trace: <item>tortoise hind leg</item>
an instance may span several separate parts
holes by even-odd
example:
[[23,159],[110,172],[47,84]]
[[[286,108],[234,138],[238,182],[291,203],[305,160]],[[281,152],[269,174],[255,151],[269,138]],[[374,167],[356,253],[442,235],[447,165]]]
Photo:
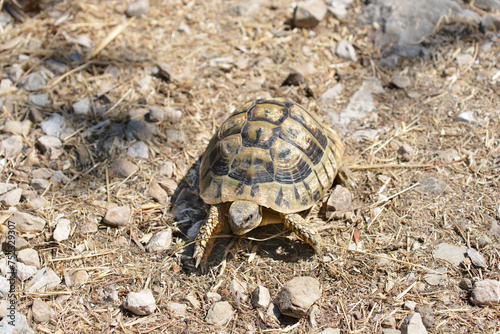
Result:
[[304,218],[298,214],[287,214],[283,216],[283,221],[286,228],[296,233],[302,240],[308,244],[314,249],[317,254],[321,253],[321,249],[322,243],[321,237],[317,230],[310,226],[308,226],[308,222]]
[[193,256],[196,262],[195,266],[198,267],[201,263],[205,264],[212,249],[215,240],[215,236],[220,232],[224,225],[224,216],[222,211],[223,209],[222,205],[217,205],[215,206],[211,206],[207,215],[207,216],[202,224],[195,240],[195,248]]

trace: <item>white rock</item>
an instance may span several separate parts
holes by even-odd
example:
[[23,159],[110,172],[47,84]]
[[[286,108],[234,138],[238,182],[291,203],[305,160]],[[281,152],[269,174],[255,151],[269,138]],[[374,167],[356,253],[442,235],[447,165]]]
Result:
[[55,229],[54,230],[53,235],[53,239],[58,242],[60,242],[68,239],[70,235],[71,229],[71,221],[67,219],[59,219],[59,220]]
[[337,83],[337,84],[330,88],[325,91],[318,99],[318,104],[323,107],[323,104],[330,105],[334,104],[335,102],[335,98],[341,94],[343,88],[341,83]]
[[54,113],[51,118],[40,123],[43,132],[47,135],[52,136],[59,137],[66,127],[66,123],[64,119],[60,114],[56,113]]
[[311,28],[315,26],[322,21],[325,16],[327,12],[327,7],[323,0],[306,0],[298,3],[294,11],[293,23],[296,27],[303,28]]
[[8,220],[15,223],[17,229],[23,232],[32,232],[36,233],[42,231],[45,226],[46,222],[41,218],[33,216],[33,215],[21,212],[15,212]]
[[23,147],[23,140],[21,136],[17,135],[13,135],[5,139],[0,142],[0,156],[3,156],[7,158],[14,158],[18,156],[22,151]]
[[322,331],[317,334],[341,334],[341,330],[338,328],[327,328]]
[[2,182],[0,182],[0,195],[3,194],[4,194],[11,190],[16,188],[16,185],[14,184]]
[[37,91],[41,89],[42,87],[46,85],[47,79],[47,75],[42,71],[36,71],[38,72],[33,72],[29,74],[22,79],[21,78],[20,86],[24,89],[28,91]]
[[337,56],[344,59],[350,60],[354,62],[356,62],[358,58],[356,52],[354,48],[348,41],[344,40],[337,44],[336,51]]
[[169,312],[170,313],[176,316],[184,316],[186,312],[187,308],[187,305],[180,303],[172,302],[168,302],[167,305],[167,309]]
[[89,275],[87,271],[82,269],[78,270],[75,270],[71,272],[64,271],[64,277],[66,286],[70,288],[73,287],[79,287],[84,284],[88,281]]
[[56,313],[55,312],[50,306],[39,298],[35,298],[32,305],[33,320],[37,323],[46,323],[50,321],[51,319],[55,318]]
[[20,250],[17,255],[17,260],[29,266],[35,266],[38,270],[40,267],[40,260],[37,251],[31,248],[26,248],[21,250]]
[[60,149],[62,148],[62,144],[61,140],[57,137],[55,136],[47,135],[45,136],[39,137],[37,141],[40,149],[42,153],[44,153],[52,149]]
[[471,54],[460,54],[458,55],[457,55],[456,59],[458,66],[463,68],[473,64],[474,58]]
[[423,278],[430,285],[437,285],[446,279],[447,279],[447,268],[439,268],[434,270],[437,272],[433,272],[425,274]]
[[158,232],[152,237],[147,246],[146,249],[149,252],[158,252],[166,250],[170,248],[172,244],[172,230],[171,228],[167,228]]
[[201,308],[201,304],[197,297],[193,294],[191,293],[187,295],[185,299],[190,303],[193,308],[197,309]]
[[460,247],[452,245],[445,243],[441,243],[436,246],[436,248],[433,252],[433,257],[436,259],[443,259],[450,262],[458,267],[465,257],[466,251],[466,247]]
[[15,206],[19,204],[22,194],[23,190],[20,188],[16,189],[14,189],[2,195],[0,195],[0,203],[4,204],[6,206]]
[[262,286],[257,286],[252,293],[252,297],[251,301],[254,308],[260,308],[267,309],[269,305],[270,301],[270,295],[269,291],[266,287]]
[[276,298],[275,302],[278,306],[281,313],[293,317],[298,318],[305,317],[309,309],[321,296],[321,286],[319,281],[312,277],[296,277],[284,285],[283,289],[281,290]]
[[3,319],[8,314],[10,305],[11,305],[8,299],[4,299],[0,300],[0,319]]
[[31,175],[33,179],[48,179],[52,177],[53,173],[53,171],[47,168],[37,168],[31,172]]
[[134,158],[148,159],[149,157],[149,150],[147,145],[142,141],[138,141],[129,147],[127,151],[129,157]]
[[328,0],[327,3],[328,7],[328,11],[329,11],[338,19],[344,19],[347,15],[347,11],[346,7],[353,1],[351,0]]
[[75,114],[80,115],[87,115],[91,114],[91,102],[90,98],[87,97],[73,104],[72,107]]
[[461,113],[453,119],[455,120],[454,121],[472,124],[475,123],[479,123],[475,116],[475,112],[473,111],[466,111]]
[[24,281],[32,277],[37,273],[37,269],[36,266],[26,265],[24,263],[20,262],[16,262],[16,276],[22,281]]
[[4,131],[8,133],[11,133],[17,135],[23,136],[27,136],[29,133],[31,125],[31,121],[27,120],[22,121],[8,120],[5,121]]
[[482,254],[478,251],[477,250],[472,248],[468,248],[467,250],[467,254],[468,256],[471,260],[474,265],[475,266],[480,268],[484,268],[484,269],[488,268],[487,263],[486,265],[486,260]]
[[229,290],[233,299],[238,305],[243,302],[244,303],[248,298],[248,294],[245,283],[240,283],[238,280],[234,279],[230,282]]
[[225,301],[220,301],[213,304],[210,308],[208,312],[206,317],[206,321],[210,324],[214,324],[223,325],[232,318],[233,314],[233,309],[229,302]]
[[407,310],[414,311],[417,304],[416,303],[416,302],[410,300],[406,300],[404,304],[404,308]]
[[500,281],[490,279],[486,279],[486,280],[475,282],[471,291],[470,300],[473,304],[482,306],[487,305],[491,306],[500,305]]
[[125,12],[127,16],[131,17],[138,16],[144,16],[148,14],[150,9],[149,0],[136,0],[128,5]]
[[30,186],[35,190],[45,191],[50,185],[50,181],[43,179],[32,179],[30,183]]
[[221,295],[215,292],[207,292],[205,296],[207,302],[211,303],[215,303],[221,301],[222,298]]
[[404,334],[426,334],[427,330],[423,324],[422,321],[421,315],[418,313],[414,313],[412,314],[407,316],[404,321],[401,327],[401,333]]
[[126,297],[123,304],[124,308],[132,312],[137,315],[147,315],[151,314],[155,311],[156,307],[156,303],[152,293],[150,289],[145,289],[139,292],[130,292]]
[[10,290],[10,284],[8,279],[0,276],[0,298],[5,298],[5,296],[7,296]]
[[55,287],[60,284],[61,280],[51,268],[43,267],[45,268],[40,269],[27,285],[26,287],[26,291],[31,292],[41,291],[45,291],[45,289],[49,289]]
[[28,96],[27,101],[28,103],[42,108],[46,106],[48,103],[48,95],[46,94],[33,94]]
[[[13,311],[9,311],[4,318],[0,322],[0,333],[5,334],[34,334],[33,330],[29,326],[26,317],[15,310]],[[11,325],[14,324],[14,326]]]

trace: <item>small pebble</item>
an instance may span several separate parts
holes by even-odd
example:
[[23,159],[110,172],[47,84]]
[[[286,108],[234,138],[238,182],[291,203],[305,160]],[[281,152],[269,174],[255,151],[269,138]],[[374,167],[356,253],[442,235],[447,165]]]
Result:
[[144,16],[148,14],[150,9],[149,0],[137,0],[128,5],[125,12],[127,16],[131,17],[140,16]]
[[46,62],[46,64],[47,68],[54,72],[56,74],[61,75],[68,71],[69,69],[68,65],[65,64],[65,63],[58,61],[54,59],[48,59]]
[[159,184],[155,182],[151,182],[149,187],[148,194],[159,203],[164,205],[168,203],[169,198],[168,194]]
[[422,321],[421,315],[418,313],[414,313],[409,315],[405,318],[401,327],[401,333],[404,334],[425,334],[428,332],[427,331]]
[[145,289],[139,292],[130,292],[126,297],[123,303],[124,308],[132,312],[137,315],[147,315],[151,314],[155,311],[156,307],[156,303],[154,297],[150,289]]
[[328,199],[327,204],[327,210],[326,215],[327,219],[335,218],[336,219],[342,218],[344,213],[349,210],[352,202],[352,195],[348,189],[337,184]]
[[464,68],[472,64],[474,60],[474,57],[470,54],[459,54],[456,58],[457,63],[460,68]]
[[53,233],[53,238],[56,242],[60,242],[68,239],[70,235],[71,229],[71,221],[67,219],[59,219],[59,220]]
[[270,301],[270,295],[269,291],[266,287],[262,286],[257,286],[253,291],[251,301],[252,305],[254,308],[258,308],[267,309],[269,305]]
[[127,125],[125,132],[127,136],[131,139],[139,140],[144,141],[148,141],[152,139],[152,137],[158,133],[158,129],[156,125],[152,123],[148,123],[144,121],[140,120],[130,120]]
[[45,107],[48,103],[48,95],[46,94],[33,94],[28,96],[27,101],[28,103],[41,108]]
[[435,269],[436,273],[432,272],[424,275],[423,278],[429,285],[433,285],[433,286],[437,285],[443,281],[447,278],[447,269],[445,268],[437,268],[439,269]]
[[296,27],[303,28],[311,28],[315,26],[322,21],[325,16],[327,12],[327,8],[325,2],[322,0],[306,0],[298,3],[294,10],[293,23]]
[[165,111],[165,115],[164,117],[165,121],[169,122],[173,124],[179,122],[182,117],[182,112],[180,109],[172,108],[167,108]]
[[129,224],[130,219],[131,215],[131,210],[129,206],[118,206],[116,207],[110,208],[107,212],[104,218],[104,223],[105,223],[112,226],[123,226]]
[[397,329],[393,328],[382,328],[382,334],[401,334],[401,331]]
[[221,295],[215,292],[207,292],[205,296],[205,299],[210,303],[215,303],[221,301],[222,298]]
[[44,134],[51,136],[60,137],[61,133],[63,133],[66,127],[67,127],[65,119],[59,114],[57,113],[53,113],[51,117],[43,122],[42,121],[40,125]]
[[37,268],[34,266],[29,265],[25,265],[25,264],[20,262],[16,262],[16,276],[22,281],[24,281],[34,276],[37,272]]
[[45,226],[46,222],[41,218],[32,215],[27,213],[19,212],[15,212],[9,219],[10,222],[14,222],[17,230],[24,232],[31,232],[36,233],[42,231]]
[[212,324],[223,325],[232,318],[233,314],[233,309],[229,302],[225,301],[219,301],[212,305],[207,313],[206,319],[207,323]]
[[190,293],[185,298],[190,304],[193,308],[198,309],[200,309],[201,308],[201,304],[197,297],[194,294]]
[[127,153],[129,157],[134,158],[149,159],[149,149],[147,145],[142,141],[138,141],[132,145],[128,148]]
[[113,172],[120,176],[124,177],[128,177],[137,171],[138,170],[138,166],[126,159],[116,159],[111,165],[111,170],[112,168]]
[[0,322],[0,333],[9,334],[34,334],[33,330],[29,327],[28,322],[25,316],[21,314],[15,309],[13,314],[7,314]]
[[56,314],[54,310],[45,302],[38,298],[33,299],[32,308],[33,320],[37,323],[46,323],[55,318]]
[[[29,243],[24,239],[16,235],[15,237],[14,246],[15,251],[18,252],[23,249],[30,247]],[[9,244],[7,239],[3,242],[2,246],[2,250],[5,252],[9,251],[10,249],[11,244]]]
[[22,136],[27,136],[29,133],[31,126],[31,121],[27,120],[21,121],[10,120],[6,120],[5,123],[4,130],[2,131],[9,133]]
[[53,183],[60,184],[64,184],[62,185],[69,183],[71,179],[64,174],[63,172],[59,171],[55,171],[50,180]]
[[73,104],[72,107],[75,114],[80,115],[90,115],[91,113],[91,108],[92,106],[90,98],[87,97]]
[[151,122],[162,122],[165,118],[166,111],[162,108],[158,107],[150,107],[149,110],[148,116],[148,120]]
[[470,301],[474,304],[480,306],[493,306],[500,305],[500,281],[490,279],[486,279],[486,280],[475,282],[472,288],[470,296]]
[[166,250],[170,248],[172,244],[172,228],[168,228],[158,232],[152,237],[147,246],[146,249],[149,252],[160,252]]
[[475,112],[473,111],[466,111],[461,113],[453,119],[455,120],[454,121],[466,123],[470,124],[477,123],[478,123],[478,121],[475,116]]
[[357,62],[358,58],[356,52],[354,48],[348,41],[344,40],[338,43],[335,51],[337,56],[344,59],[350,60],[354,62]]
[[20,201],[23,191],[22,189],[18,188],[19,189],[14,189],[2,195],[0,195],[0,202],[4,205],[9,207],[18,205]]
[[392,77],[391,82],[395,87],[403,89],[408,88],[411,84],[411,80],[407,76],[401,75],[396,75]]
[[232,297],[233,299],[236,303],[238,305],[245,302],[248,298],[248,292],[247,294],[246,283],[245,286],[237,280],[233,279],[230,283],[229,289]]
[[434,321],[434,312],[432,308],[428,305],[420,305],[415,308],[415,311],[421,315],[422,321],[422,322],[426,328],[430,328],[432,325]]
[[166,307],[167,307],[168,312],[176,316],[183,316],[186,314],[187,306],[187,305],[180,303],[172,302],[168,302]]
[[341,330],[338,328],[327,328],[322,331],[317,334],[341,334]]
[[461,289],[468,291],[472,289],[472,281],[470,279],[466,278],[462,278],[460,281],[459,286]]
[[466,247],[461,247],[452,245],[445,243],[441,243],[437,245],[432,254],[435,259],[442,259],[452,263],[457,266],[459,266],[465,257],[467,251]]
[[41,291],[45,291],[45,289],[49,289],[55,287],[61,283],[61,279],[57,275],[51,268],[44,267],[37,272],[26,286],[26,291],[31,292]]
[[38,169],[34,169],[31,173],[32,178],[35,179],[44,179],[46,180],[51,178],[53,174],[52,170],[51,170],[47,168],[36,168]]
[[412,311],[414,311],[417,304],[416,303],[416,302],[410,300],[406,300],[408,301],[405,301],[404,305],[404,309]]
[[68,288],[77,287],[79,287],[84,284],[88,281],[89,275],[87,271],[82,269],[78,270],[75,270],[69,273],[65,271],[64,274],[65,283]]
[[38,72],[33,72],[29,74],[21,80],[20,85],[21,88],[28,91],[37,91],[44,87],[45,86],[47,82],[47,78],[46,74],[42,71],[36,71]]
[[38,270],[41,266],[39,256],[36,250],[35,250],[31,248],[26,248],[21,250],[17,253],[17,260],[29,266],[35,266]]
[[176,190],[178,185],[177,184],[173,179],[162,179],[160,182],[160,186],[166,191],[169,196],[173,196]]
[[7,296],[10,290],[10,284],[8,279],[4,277],[0,276],[0,300],[1,298],[5,298],[5,296]]
[[296,318],[301,318],[306,316],[310,307],[321,297],[321,285],[317,279],[310,277],[297,277],[286,283],[276,298],[275,302],[278,306],[281,313]]
[[489,268],[488,267],[486,263],[486,260],[482,254],[478,251],[472,248],[468,248],[467,250],[467,254],[468,256],[471,260],[474,266],[485,269]]
[[167,129],[165,132],[165,134],[169,143],[173,143],[178,142],[183,140],[183,132],[179,130],[175,129]]
[[397,152],[397,153],[401,160],[406,162],[411,160],[411,158],[413,154],[413,148],[409,145],[405,143],[404,144],[400,146]]
[[172,69],[170,65],[166,63],[161,63],[161,62],[157,64],[158,74],[158,76],[164,80],[165,82],[169,82],[172,81],[172,77],[171,73]]
[[4,156],[6,158],[14,158],[16,157],[22,152],[23,148],[23,140],[21,136],[17,135],[13,135],[5,139],[0,142],[0,156]]
[[50,185],[50,181],[49,180],[41,179],[32,179],[30,183],[30,186],[35,190],[45,191]]

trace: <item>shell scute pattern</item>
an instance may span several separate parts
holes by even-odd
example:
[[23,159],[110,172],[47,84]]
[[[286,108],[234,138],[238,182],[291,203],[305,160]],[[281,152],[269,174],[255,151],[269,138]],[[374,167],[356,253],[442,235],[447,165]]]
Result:
[[200,172],[200,195],[207,204],[216,204],[241,200],[248,200],[282,213],[293,213],[308,209],[331,187],[339,168],[344,148],[335,132],[320,124],[307,110],[288,99],[266,99],[249,103],[229,117],[221,126],[210,142],[201,163]]

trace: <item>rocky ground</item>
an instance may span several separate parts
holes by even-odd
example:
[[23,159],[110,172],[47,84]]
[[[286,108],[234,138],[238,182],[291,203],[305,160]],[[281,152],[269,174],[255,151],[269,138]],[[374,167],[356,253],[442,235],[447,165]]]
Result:
[[[306,333],[494,333],[500,331],[500,49],[499,45],[500,3],[494,0],[458,1],[444,0],[402,1],[318,0],[296,3],[281,0],[237,1],[59,1],[5,1],[0,20],[0,107],[0,193],[3,252],[0,256],[0,332],[11,332],[13,318],[18,333],[141,332]],[[312,224],[320,231],[326,246],[319,256],[281,225],[266,226],[239,238],[225,231],[217,240],[205,272],[194,267],[192,242],[208,207],[198,198],[198,161],[215,130],[234,109],[254,98],[287,97],[301,104],[343,136],[346,147],[344,161],[353,171],[359,185],[355,194],[337,186],[314,210]]]

